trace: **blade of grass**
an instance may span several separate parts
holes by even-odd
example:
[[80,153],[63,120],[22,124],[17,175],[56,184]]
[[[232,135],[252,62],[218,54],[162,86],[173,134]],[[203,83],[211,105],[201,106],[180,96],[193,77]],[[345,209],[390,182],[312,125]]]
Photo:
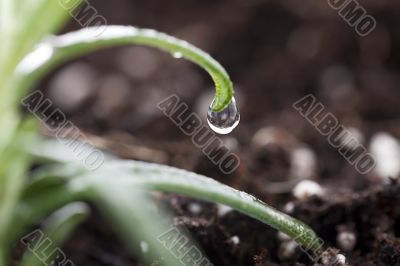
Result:
[[25,232],[29,227],[37,225],[51,213],[69,203],[79,201],[83,201],[84,197],[81,190],[71,187],[69,183],[59,178],[50,175],[46,177],[26,185],[24,192],[18,205],[15,211],[15,217],[13,227],[11,227],[7,235],[10,242],[14,242],[22,237],[22,232]]
[[[60,4],[60,1],[50,0],[33,0],[27,1],[5,0],[1,0],[0,17],[0,32],[2,39],[0,50],[0,98],[3,102],[0,106],[0,122],[7,119],[11,115],[7,112],[16,111],[19,103],[18,99],[20,88],[20,84],[25,77],[17,77],[14,72],[17,66],[27,53],[33,50],[36,44],[40,42],[45,36],[58,30],[65,22],[69,16],[68,10],[64,9]],[[34,84],[26,84],[31,87]],[[81,0],[75,0],[79,3]],[[0,149],[2,143],[0,141]]]
[[15,0],[0,0],[0,34],[2,38],[0,45],[0,124],[2,131],[0,138],[0,248],[6,255],[10,245],[6,236],[13,217],[13,212],[18,201],[21,190],[24,183],[26,170],[29,166],[29,159],[17,145],[25,145],[23,140],[30,139],[23,136],[24,131],[18,111],[19,109],[18,94],[19,84],[24,80],[20,77],[16,78],[14,71],[20,61],[44,36],[57,29],[63,24],[68,17],[68,11],[63,9],[59,4],[59,1],[49,0],[31,0],[27,1]]
[[[158,236],[169,229],[166,224],[161,222],[171,220],[166,212],[156,212],[147,206],[153,203],[143,191],[137,189],[133,190],[125,188],[118,183],[111,180],[102,180],[105,182],[86,183],[76,184],[65,178],[61,178],[51,173],[56,173],[57,169],[65,175],[64,169],[70,168],[69,174],[73,176],[78,176],[81,171],[80,167],[76,167],[70,165],[65,168],[61,167],[47,168],[41,171],[31,183],[27,186],[18,210],[18,214],[11,237],[15,239],[20,237],[19,232],[26,230],[28,227],[41,221],[46,214],[72,201],[81,200],[87,200],[95,203],[102,212],[105,218],[113,224],[122,239],[124,240],[134,253],[150,264],[154,258],[163,258],[164,265],[185,265],[175,257],[156,240]],[[138,248],[138,240],[144,240],[150,247],[148,254],[142,254]],[[191,240],[191,246],[198,246],[190,237],[186,235],[187,239]]]
[[298,242],[301,246],[314,251],[319,251],[323,244],[312,229],[300,221],[281,212],[249,194],[232,188],[226,185],[220,183],[213,179],[187,171],[171,167],[148,163],[135,161],[115,161],[106,164],[98,171],[89,173],[82,178],[71,180],[77,186],[82,186],[82,182],[89,182],[89,186],[98,182],[104,182],[113,178],[113,182],[118,182],[120,186],[128,187],[132,190],[140,188],[181,194],[211,202],[223,204],[229,206],[238,211],[256,219],[286,234]]
[[12,142],[5,151],[6,156],[2,159],[0,166],[0,173],[7,173],[7,176],[0,176],[0,249],[6,253],[10,245],[8,242],[7,236],[9,229],[12,224],[15,209],[18,202],[25,179],[25,174],[29,165],[31,157],[26,153],[22,147],[30,145],[28,143],[35,141],[36,123],[32,123],[32,121],[26,121],[19,129]]
[[[105,217],[113,224],[120,236],[135,254],[142,258],[141,260],[146,262],[150,265],[156,260],[162,259],[162,265],[185,265],[185,263],[173,255],[170,250],[163,246],[163,244],[156,239],[171,228],[162,222],[168,215],[162,212],[158,213],[151,208],[152,202],[143,191],[122,186],[113,180],[109,179],[101,182],[93,182],[90,187],[90,197],[97,205],[98,209],[102,211]],[[144,240],[150,248],[146,253],[142,253],[138,245],[139,240]],[[197,246],[193,240],[186,236],[190,242],[190,246]]]
[[[51,216],[46,219],[43,224],[43,231],[45,237],[52,241],[51,247],[53,251],[54,250],[61,247],[68,238],[72,232],[88,215],[89,211],[89,207],[85,203],[74,202],[76,203],[71,203],[54,212]],[[33,251],[29,250],[24,254],[23,260],[20,265],[23,266],[42,266],[44,262],[37,257]],[[46,259],[46,264],[51,265],[61,265],[61,263],[65,262],[67,258],[64,258],[64,261],[57,261],[60,263],[51,262],[57,254],[52,254],[54,255]],[[35,245],[38,243],[34,243]],[[59,260],[63,257],[59,258]]]
[[[211,202],[224,204],[229,206],[236,210],[267,224],[291,237],[304,247],[318,252],[322,248],[322,243],[313,230],[300,221],[281,212],[252,196],[244,192],[236,190],[207,177],[183,170],[171,167],[142,162],[132,161],[115,160],[106,163],[97,171],[89,172],[77,164],[75,170],[70,170],[70,176],[69,186],[75,188],[81,188],[83,195],[87,189],[99,182],[116,182],[122,186],[129,187],[132,191],[142,188],[149,190],[154,190],[181,194]],[[52,176],[67,177],[66,173],[62,170],[57,173],[57,167],[47,173]],[[51,157],[51,154],[42,154],[41,157]],[[46,177],[46,170],[41,174]],[[41,152],[37,150],[36,155]]]
[[[8,1],[2,0],[4,7],[9,7],[4,19],[4,23],[1,28],[7,34],[3,37],[7,37],[4,44],[3,58],[0,74],[0,81],[11,75],[17,65],[28,52],[32,51],[35,45],[40,42],[45,35],[57,31],[65,22],[69,16],[68,10],[64,9],[60,4],[60,1],[48,0],[39,0],[19,2],[15,0]],[[79,4],[80,0],[75,1]]]
[[[229,104],[234,93],[233,86],[228,74],[222,66],[208,54],[187,42],[157,31],[150,29],[141,29],[130,26],[105,26],[104,32],[97,36],[93,33],[99,28],[87,28],[74,32],[59,36],[50,37],[40,45],[41,49],[48,49],[47,59],[35,57],[41,62],[35,61],[34,53],[40,53],[40,50],[33,51],[33,54],[19,65],[19,69],[20,75],[24,78],[22,94],[26,93],[26,89],[55,66],[73,58],[103,48],[125,45],[143,45],[158,48],[173,54],[179,53],[184,58],[198,65],[208,72],[212,78],[215,84],[216,93],[213,108],[214,111],[221,111]],[[33,69],[28,66],[33,65],[37,66]]]

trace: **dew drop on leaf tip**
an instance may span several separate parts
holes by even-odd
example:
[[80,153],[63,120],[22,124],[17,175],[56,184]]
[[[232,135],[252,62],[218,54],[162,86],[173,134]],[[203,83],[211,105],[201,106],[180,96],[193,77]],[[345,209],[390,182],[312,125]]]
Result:
[[212,111],[212,107],[215,100],[211,103],[207,115],[207,120],[210,127],[213,131],[219,134],[227,134],[231,132],[239,123],[240,119],[240,115],[239,110],[236,103],[236,101],[232,96],[232,99],[228,106],[223,110],[219,112]]

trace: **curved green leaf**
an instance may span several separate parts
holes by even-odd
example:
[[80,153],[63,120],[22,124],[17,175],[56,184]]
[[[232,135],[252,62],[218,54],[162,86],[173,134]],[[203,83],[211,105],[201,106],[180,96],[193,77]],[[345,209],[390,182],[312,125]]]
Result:
[[300,221],[279,211],[251,195],[245,192],[240,191],[218,182],[211,178],[176,168],[155,164],[136,161],[113,161],[105,164],[102,168],[97,171],[91,172],[85,175],[81,178],[71,180],[72,184],[78,187],[92,186],[99,182],[105,182],[106,180],[119,183],[120,186],[129,187],[133,190],[140,188],[181,194],[211,202],[223,204],[229,206],[238,211],[256,219],[286,234],[295,240],[301,245],[307,249],[318,251],[323,246],[320,240],[312,229]]
[[[211,178],[176,168],[149,163],[134,161],[130,161],[114,160],[106,163],[99,169],[95,171],[88,171],[76,164],[72,171],[69,165],[69,175],[61,168],[57,175],[57,168],[52,169],[48,174],[52,176],[67,177],[72,178],[68,183],[68,187],[79,190],[74,192],[80,195],[85,195],[89,200],[92,196],[89,189],[101,183],[115,182],[121,186],[128,187],[133,191],[139,189],[153,190],[177,193],[211,202],[224,204],[229,206],[236,210],[254,218],[286,234],[295,240],[304,247],[318,252],[322,248],[322,243],[313,230],[302,222],[279,211],[251,195],[222,184]],[[39,157],[50,157],[52,156],[43,154]],[[41,176],[46,176],[45,170]],[[41,152],[35,152],[37,156]]]
[[221,111],[229,104],[234,93],[233,86],[228,74],[222,66],[208,54],[187,42],[157,31],[150,29],[141,29],[130,26],[104,26],[100,27],[87,28],[59,36],[54,36],[49,38],[38,46],[35,50],[24,59],[18,67],[17,70],[22,79],[22,95],[25,93],[28,86],[44,75],[51,68],[56,65],[81,55],[103,48],[125,45],[143,45],[158,48],[172,54],[179,54],[184,58],[198,65],[208,72],[214,81],[216,91],[214,103],[212,107],[214,111]]
[[[43,226],[43,235],[51,241],[51,246],[52,250],[47,249],[46,248],[47,252],[52,252],[61,247],[72,232],[87,216],[89,212],[89,207],[85,203],[75,202],[76,203],[71,203],[57,210],[44,221]],[[35,253],[30,250],[27,250],[24,255],[21,266],[41,266],[44,262],[37,257]],[[59,264],[57,263],[50,263],[54,258],[58,254],[54,253],[46,260],[46,264],[53,265]],[[63,259],[63,261],[57,261],[61,263],[65,262],[69,259],[61,257],[57,259]]]

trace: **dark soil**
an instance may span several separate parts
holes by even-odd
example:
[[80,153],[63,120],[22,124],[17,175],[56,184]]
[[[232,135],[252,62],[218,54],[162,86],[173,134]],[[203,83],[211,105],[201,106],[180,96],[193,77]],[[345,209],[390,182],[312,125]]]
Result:
[[[225,175],[203,155],[177,127],[156,108],[157,102],[175,92],[201,116],[205,116],[213,89],[210,78],[201,70],[189,63],[154,50],[140,47],[123,47],[97,52],[68,64],[49,77],[43,84],[44,89],[81,129],[85,131],[94,143],[124,158],[143,160],[167,164],[206,175],[256,196],[275,207],[292,215],[310,225],[325,242],[325,248],[331,247],[330,254],[342,253],[351,265],[400,265],[400,184],[374,172],[366,175],[359,174],[292,106],[295,101],[311,92],[346,126],[357,128],[363,136],[366,148],[376,132],[385,132],[400,138],[400,92],[399,87],[400,33],[398,27],[400,20],[400,1],[359,1],[378,22],[378,26],[371,35],[362,38],[323,0],[292,1],[288,0],[208,0],[130,1],[126,0],[106,1],[92,1],[92,3],[110,24],[127,24],[158,29],[187,40],[209,52],[226,67],[234,82],[241,111],[241,123],[233,133],[222,138],[241,159],[241,167],[230,176]],[[170,206],[175,215],[175,223],[189,230],[215,265],[319,265],[321,261],[313,262],[298,247],[291,255],[285,255],[284,242],[273,228],[233,211],[220,215],[218,206],[175,195],[163,195],[162,200]],[[92,216],[74,234],[64,249],[68,257],[78,265],[139,265],[117,238],[110,226],[93,210]],[[316,169],[309,177],[326,189],[324,195],[301,200],[292,195],[290,184],[278,189],[274,188],[275,182],[290,181],[293,162],[290,158],[292,147],[306,147],[316,157]],[[256,132],[265,127],[275,128],[278,138],[265,145],[253,141]],[[80,73],[93,77],[78,90],[85,90],[85,95],[75,94],[76,84],[57,81],[60,75],[69,75],[70,80],[79,80]],[[339,233],[346,231],[355,235],[355,245],[345,250],[337,240]],[[72,97],[56,97],[64,87]],[[65,31],[79,28],[78,24],[72,21]],[[83,66],[85,71],[66,72]],[[190,204],[195,204],[199,212],[193,213]],[[231,237],[238,237],[239,243],[233,241]]]

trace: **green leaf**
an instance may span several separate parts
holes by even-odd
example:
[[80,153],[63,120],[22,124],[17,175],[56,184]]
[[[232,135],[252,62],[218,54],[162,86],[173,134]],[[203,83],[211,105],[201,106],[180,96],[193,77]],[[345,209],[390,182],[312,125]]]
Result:
[[[34,180],[26,187],[24,195],[17,212],[16,222],[13,227],[12,238],[15,239],[19,237],[20,232],[39,222],[48,213],[70,202],[78,200],[87,200],[95,203],[103,213],[105,218],[109,220],[114,226],[115,230],[130,248],[136,254],[149,264],[156,259],[163,258],[163,262],[167,265],[184,265],[173,256],[170,251],[157,241],[157,237],[169,229],[169,225],[162,221],[167,221],[171,220],[167,214],[161,210],[157,212],[148,207],[153,204],[152,200],[148,198],[147,194],[140,190],[122,187],[119,183],[112,180],[103,180],[100,182],[84,182],[91,180],[86,178],[79,179],[83,182],[79,183],[70,182],[73,180],[66,179],[67,172],[73,177],[77,177],[82,174],[82,169],[76,165],[70,165],[64,168],[59,166],[39,170]],[[149,246],[149,252],[143,255],[138,247],[139,240],[145,241]],[[193,247],[198,245],[186,235],[186,238],[190,240]],[[60,175],[56,175],[57,169]],[[63,171],[68,168],[70,171]],[[182,231],[180,235],[185,235]]]
[[[0,33],[2,37],[2,48],[0,54],[1,63],[0,68],[0,82],[9,75],[11,75],[17,65],[28,52],[32,51],[35,46],[48,34],[57,31],[65,22],[69,17],[69,10],[61,6],[62,1],[54,0],[1,0],[0,17]],[[80,0],[76,1],[79,5]]]
[[[211,178],[176,168],[143,162],[122,160],[113,160],[102,165],[102,167],[95,171],[87,171],[81,165],[76,165],[69,176],[65,174],[62,170],[56,175],[57,168],[49,173],[53,176],[65,177],[70,178],[68,187],[81,188],[81,194],[85,194],[90,187],[100,184],[114,182],[120,186],[131,189],[133,191],[140,189],[161,191],[181,194],[211,202],[228,205],[234,209],[267,224],[291,237],[304,247],[318,252],[322,246],[321,241],[312,229],[300,221],[279,211],[258,199],[253,196],[220,183]],[[45,155],[43,150],[41,157],[51,157],[51,150],[47,150],[50,154]],[[42,153],[37,150],[36,155]],[[45,171],[41,175],[46,176]]]
[[[57,249],[57,248],[61,250],[62,246],[76,227],[88,216],[89,211],[89,207],[84,203],[74,202],[76,203],[71,203],[54,212],[51,216],[46,219],[43,224],[43,231],[44,237],[49,239],[51,242],[51,251],[48,247],[46,252],[51,252]],[[20,265],[23,266],[39,266],[43,265],[43,261],[38,258],[35,253],[30,250],[27,250]],[[56,263],[50,264],[57,254],[55,253],[46,260],[46,264],[51,265],[59,265]],[[64,258],[64,262],[68,260],[67,258]]]
[[211,178],[183,170],[171,167],[148,163],[135,161],[114,161],[104,165],[97,171],[88,173],[81,178],[75,179],[71,181],[74,186],[86,186],[83,184],[95,184],[105,182],[114,182],[122,187],[129,188],[133,191],[142,188],[152,191],[160,191],[176,193],[215,203],[227,205],[240,212],[256,219],[284,233],[292,238],[305,248],[317,251],[322,247],[321,241],[312,229],[300,221],[281,212],[249,194],[235,189],[220,183]]
[[[27,57],[19,67],[19,73],[24,80],[22,93],[26,93],[28,86],[46,74],[50,69],[59,64],[78,56],[103,48],[125,45],[143,45],[158,48],[172,54],[180,53],[184,58],[198,65],[208,72],[214,81],[216,90],[215,99],[213,106],[213,111],[221,111],[230,103],[234,92],[232,83],[225,69],[215,60],[208,54],[187,42],[157,31],[150,29],[141,29],[129,26],[104,26],[95,28],[88,28],[58,36],[49,38],[41,44],[37,50]],[[34,53],[46,55],[41,57],[35,55]],[[35,68],[30,67],[35,65]]]
[[6,254],[10,245],[6,236],[8,232],[8,228],[12,222],[13,214],[14,209],[19,199],[20,192],[24,182],[26,170],[29,166],[29,158],[14,144],[24,145],[24,140],[30,140],[24,135],[19,114],[19,86],[23,79],[16,77],[14,72],[17,66],[25,55],[29,52],[34,49],[35,45],[46,35],[55,31],[61,27],[68,17],[68,11],[60,6],[59,1],[53,0],[0,0],[0,35],[2,38],[0,44],[0,125],[2,129],[2,133],[0,136],[0,159],[1,163],[0,170],[0,250]]
[[[0,249],[7,250],[9,245],[7,242],[7,235],[9,231],[9,227],[13,225],[13,222],[15,207],[18,203],[21,191],[25,181],[25,175],[31,159],[30,155],[26,153],[23,147],[36,140],[36,136],[35,131],[37,130],[36,123],[27,120],[26,123],[22,124],[17,132],[13,137],[11,142],[4,151],[5,152],[0,165]],[[8,175],[1,175],[5,173]]]
[[[111,179],[103,180],[100,182],[90,182],[90,197],[97,205],[98,209],[102,211],[105,217],[113,224],[115,229],[131,250],[150,265],[156,260],[162,259],[162,265],[192,265],[184,263],[174,256],[171,251],[164,246],[158,239],[158,237],[169,230],[171,226],[161,221],[169,220],[166,213],[152,209],[152,202],[146,194],[136,188],[122,186],[119,182]],[[141,240],[150,248],[144,254],[138,245]],[[190,241],[190,245],[198,248],[196,243],[187,236],[184,236]],[[179,233],[183,236],[183,231]]]

